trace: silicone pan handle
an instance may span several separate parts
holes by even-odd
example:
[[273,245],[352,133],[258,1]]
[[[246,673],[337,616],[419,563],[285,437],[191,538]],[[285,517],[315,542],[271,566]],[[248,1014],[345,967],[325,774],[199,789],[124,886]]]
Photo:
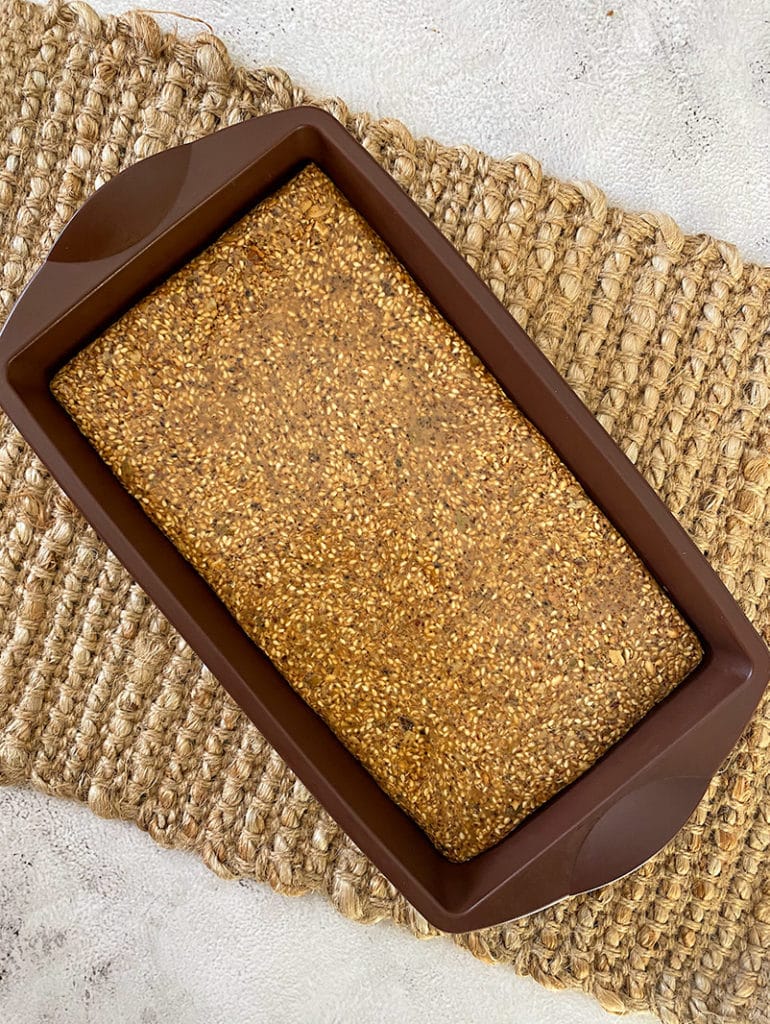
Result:
[[627,874],[636,869],[661,850],[673,837],[696,808],[708,784],[708,778],[682,776],[653,780],[628,793],[599,818],[582,842],[574,862],[570,890],[575,894],[591,890]]
[[[81,263],[119,256],[124,259],[127,251],[155,237],[175,221],[179,210],[189,210],[200,205],[258,164],[263,155],[294,133],[302,133],[308,122],[308,111],[304,109],[276,114],[250,120],[187,144],[174,147],[139,161],[102,186],[68,222],[49,253],[48,261]],[[318,111],[318,117],[329,117]]]
[[[312,155],[315,137],[311,127],[315,120],[331,118],[321,111],[297,108],[244,122],[191,143],[178,146],[141,160],[103,185],[66,224],[45,261],[18,299],[2,337],[18,349],[64,314],[70,319],[77,305],[112,279],[127,296],[138,294],[142,275],[136,267],[144,251],[152,249],[151,263],[158,281],[192,253],[208,231],[211,238],[224,227],[223,217],[233,219],[246,209],[251,184],[271,150],[282,145],[296,155],[297,164]],[[41,317],[39,292],[46,293],[45,318]],[[214,197],[221,197],[222,201],[208,202]]]

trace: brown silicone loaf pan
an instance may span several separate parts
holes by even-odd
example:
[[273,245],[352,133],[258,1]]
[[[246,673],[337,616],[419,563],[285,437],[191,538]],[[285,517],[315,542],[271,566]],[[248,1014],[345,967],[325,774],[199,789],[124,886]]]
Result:
[[[464,931],[499,923],[617,879],[656,853],[682,826],[750,718],[770,675],[768,649],[692,542],[643,479],[489,290],[415,205],[331,116],[311,108],[299,108],[230,127],[199,141],[142,161],[101,188],[71,221],[14,308],[0,336],[0,400],[11,418],[88,520],[302,780],[352,838],[429,921],[446,931]],[[543,436],[668,595],[696,635],[704,654],[696,669],[589,769],[527,817],[495,845],[460,863],[446,858],[293,688],[244,631],[216,593],[153,522],[52,395],[50,382],[60,369],[149,292],[309,163],[322,170],[388,247],[457,333],[467,342],[510,399]]]

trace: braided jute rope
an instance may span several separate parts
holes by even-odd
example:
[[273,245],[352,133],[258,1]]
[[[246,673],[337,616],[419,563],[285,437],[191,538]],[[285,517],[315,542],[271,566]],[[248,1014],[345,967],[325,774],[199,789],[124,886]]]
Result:
[[[665,216],[629,213],[610,206],[599,188],[550,179],[529,156],[496,161],[473,150],[415,138],[398,122],[350,113],[338,99],[321,104],[335,114],[429,215],[514,314],[685,525],[760,630],[770,630],[770,270],[744,262],[733,247],[704,236],[686,236]],[[342,913],[364,922],[390,917],[423,938],[435,934],[328,818],[80,518],[14,430],[3,420],[0,430],[0,779],[87,802],[97,813],[131,819],[163,845],[194,850],[220,875],[256,878],[286,893],[323,892]],[[97,186],[137,159],[249,117],[309,100],[280,70],[234,68],[222,44],[210,34],[182,42],[141,13],[103,20],[82,3],[31,6],[18,0],[0,0],[0,305],[4,315],[66,221]],[[763,706],[688,825],[664,852],[628,878],[592,895],[574,898],[527,919],[456,939],[480,958],[507,964],[551,987],[581,987],[611,1010],[650,1008],[665,1021],[768,1022],[770,1014],[770,700]]]

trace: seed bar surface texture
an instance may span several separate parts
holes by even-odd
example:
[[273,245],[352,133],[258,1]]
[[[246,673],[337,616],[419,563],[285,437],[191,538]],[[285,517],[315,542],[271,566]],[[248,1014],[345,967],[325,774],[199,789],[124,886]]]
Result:
[[125,486],[207,582],[294,688],[449,859],[465,861],[492,845],[598,759],[697,665],[703,655],[696,636],[629,546],[379,238],[318,168],[310,164],[119,319],[58,372],[51,390]]

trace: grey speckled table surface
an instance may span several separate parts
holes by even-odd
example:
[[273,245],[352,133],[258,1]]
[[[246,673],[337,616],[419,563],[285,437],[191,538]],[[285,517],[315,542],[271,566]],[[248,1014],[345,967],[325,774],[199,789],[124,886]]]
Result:
[[[431,0],[362,0],[347,5],[333,0],[175,0],[176,11],[206,19],[242,62],[279,64],[317,94],[339,93],[352,108],[400,117],[412,131],[450,142],[469,142],[496,155],[528,150],[558,175],[592,179],[625,206],[666,210],[688,231],[706,231],[736,242],[747,257],[770,261],[770,2],[607,0],[606,4],[552,0]],[[595,1024],[612,1021],[592,1000],[575,993],[552,993],[501,968],[485,966],[443,940],[422,944],[388,924],[364,928],[341,919],[319,898],[287,899],[254,884],[222,883],[193,857],[161,850],[129,824],[97,820],[85,809],[20,790],[0,790],[0,1021],[26,1024],[120,1021],[124,1024],[247,1024],[373,1024],[391,1020],[472,1024]],[[127,2],[94,0],[100,13],[119,13]],[[164,16],[161,21],[189,33],[189,23]],[[629,1024],[652,1020],[636,1015]]]

